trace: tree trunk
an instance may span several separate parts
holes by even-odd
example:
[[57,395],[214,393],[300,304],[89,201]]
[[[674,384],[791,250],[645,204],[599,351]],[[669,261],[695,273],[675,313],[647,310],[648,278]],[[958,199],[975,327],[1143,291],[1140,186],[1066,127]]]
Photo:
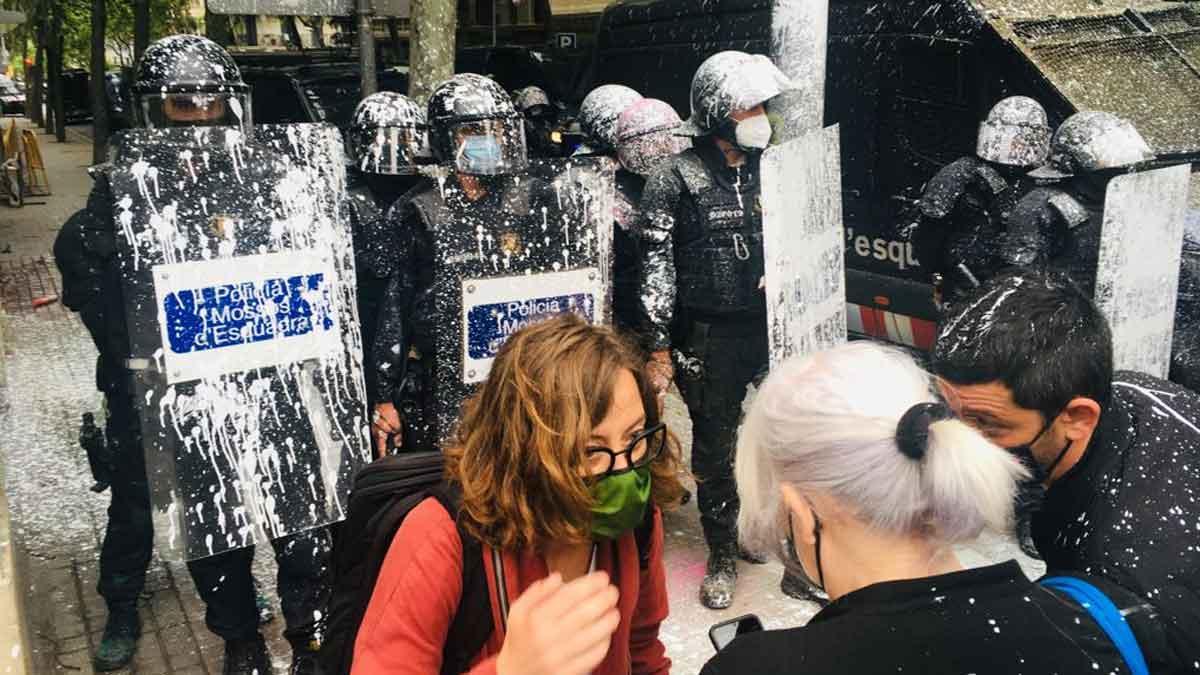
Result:
[[409,95],[423,105],[436,85],[453,76],[456,47],[457,0],[413,0],[411,7],[410,49],[409,58]]
[[386,23],[391,44],[392,60],[392,64],[403,64],[408,62],[401,48],[401,41],[399,29],[399,22],[397,18],[389,18]]
[[134,64],[139,59],[149,44],[151,31],[150,12],[150,0],[133,0],[134,4]]
[[244,15],[243,18],[245,29],[245,41],[248,46],[258,46],[257,15]]
[[214,14],[208,11],[206,3],[205,18],[205,33],[207,38],[226,48],[230,46],[233,42],[233,36],[228,16],[224,15]]
[[296,23],[296,16],[285,16],[280,19],[281,23],[281,27],[285,38],[294,45],[296,49],[303,49],[303,45]]
[[324,21],[323,17],[315,16],[311,18],[312,23],[310,27],[312,42],[314,48],[325,48],[323,30]]
[[105,148],[108,139],[109,129],[105,77],[106,0],[92,0],[91,68],[90,89],[91,104],[93,116],[93,163],[98,164],[105,160]]
[[357,0],[356,7],[360,70],[360,100],[377,92],[378,86],[375,43],[372,22],[372,14],[373,10],[369,0]]
[[36,125],[44,125],[45,117],[43,108],[46,64],[45,33],[46,33],[40,6],[35,7],[35,16],[34,20],[35,28],[35,60],[30,79],[27,83],[27,109],[30,120]]
[[62,29],[62,17],[60,11],[56,10],[54,14],[53,33],[56,42],[55,57],[55,79],[56,83],[54,103],[55,113],[54,112],[55,124],[54,131],[57,141],[61,143],[66,141],[66,125],[65,100],[62,73],[64,65],[64,39]]

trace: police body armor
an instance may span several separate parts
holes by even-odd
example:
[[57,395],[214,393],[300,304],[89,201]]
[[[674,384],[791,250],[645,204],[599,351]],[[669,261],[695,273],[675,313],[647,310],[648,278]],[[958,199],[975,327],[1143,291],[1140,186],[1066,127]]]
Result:
[[682,179],[691,203],[686,211],[689,217],[676,223],[674,235],[679,304],[693,317],[715,317],[744,314],[765,314],[765,300],[760,286],[764,276],[761,194],[757,161],[749,161],[740,170],[742,183],[735,185],[718,172],[713,172],[694,150],[688,150],[673,158],[674,168]]
[[1019,201],[1013,210],[1009,219],[1002,257],[1004,263],[1013,266],[1048,265],[1065,271],[1091,297],[1095,288],[1103,221],[1103,203],[1058,187],[1036,188]]
[[465,198],[452,174],[410,200],[421,220],[433,246],[432,287],[414,300],[410,342],[420,363],[406,365],[423,369],[424,385],[401,386],[421,401],[424,413],[412,410],[407,401],[401,401],[402,413],[426,415],[432,430],[416,430],[434,441],[446,438],[458,416],[462,403],[486,377],[493,357],[508,336],[533,320],[572,310],[594,323],[608,323],[610,308],[608,270],[611,254],[612,172],[601,163],[579,159],[562,162],[532,162],[528,175],[490,180],[489,194],[474,203]]
[[997,256],[1005,231],[1005,224],[1017,203],[1034,185],[1026,179],[1009,179],[986,162],[976,157],[968,156],[959,159],[940,170],[927,185],[919,205],[924,221],[918,244],[922,260],[931,257],[929,269],[943,275],[945,292],[951,296],[966,292],[989,279],[1001,264]]

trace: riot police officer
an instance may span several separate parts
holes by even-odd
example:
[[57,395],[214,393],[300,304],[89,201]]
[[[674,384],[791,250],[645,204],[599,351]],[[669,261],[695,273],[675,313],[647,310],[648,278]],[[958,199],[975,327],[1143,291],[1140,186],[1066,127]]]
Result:
[[523,122],[507,93],[493,80],[474,74],[459,74],[436,87],[427,104],[430,144],[435,160],[448,166],[449,175],[392,206],[386,216],[387,225],[398,235],[396,267],[382,302],[379,331],[371,358],[375,385],[372,427],[377,455],[394,448],[432,450],[448,431],[448,422],[467,392],[460,379],[446,391],[437,391],[437,344],[439,292],[453,294],[435,286],[434,265],[448,256],[477,263],[476,246],[496,222],[534,218],[546,201],[545,186],[520,177],[528,165]]
[[581,102],[578,119],[585,143],[577,149],[575,155],[612,155],[615,146],[617,122],[620,116],[628,107],[643,97],[632,88],[622,85],[609,84],[596,87]]
[[[378,322],[379,302],[386,289],[387,281],[395,272],[396,256],[395,233],[389,230],[382,217],[390,206],[424,180],[418,171],[419,166],[431,160],[424,109],[410,98],[396,92],[378,92],[363,99],[355,109],[346,139],[349,168],[347,189],[356,261],[358,308],[364,354],[370,354]],[[376,389],[368,383],[368,393]],[[373,370],[367,369],[368,380]]]
[[615,152],[620,164],[615,176],[615,226],[613,236],[613,313],[616,326],[639,335],[646,329],[638,297],[640,257],[634,232],[647,176],[662,162],[690,147],[689,140],[674,133],[683,122],[677,112],[665,101],[643,98],[630,105],[618,118],[615,133]]
[[919,257],[934,279],[944,301],[952,301],[992,276],[998,267],[995,255],[1003,237],[1005,222],[1018,200],[1035,187],[1025,173],[1044,164],[1049,154],[1051,132],[1044,109],[1038,102],[1028,97],[1014,96],[999,101],[980,125],[975,156],[963,157],[942,168],[927,184],[919,204],[921,219],[916,238]]
[[663,392],[674,375],[693,422],[692,468],[698,480],[698,503],[709,556],[699,598],[705,606],[716,609],[729,607],[736,581],[738,499],[732,473],[732,456],[736,431],[747,386],[768,361],[759,171],[759,158],[773,135],[764,106],[792,85],[768,58],[729,50],[710,57],[698,69],[691,84],[691,116],[679,132],[693,138],[693,147],[663,163],[649,176],[642,199],[638,231],[642,253],[641,305],[649,322],[647,341],[652,353],[648,367]]
[[1057,182],[1033,190],[1018,202],[1011,212],[1000,254],[1001,264],[1008,266],[1052,266],[1065,270],[1089,296],[1093,293],[1098,265],[1106,187],[1110,179],[1155,156],[1149,146],[1131,123],[1111,113],[1089,111],[1075,114],[1063,122],[1052,138],[1049,162],[1029,174],[1036,179]]
[[513,92],[513,103],[524,119],[527,148],[531,157],[548,158],[562,156],[561,146],[552,136],[558,125],[558,111],[543,88],[531,85]]
[[[98,349],[97,384],[105,394],[108,411],[107,430],[115,468],[109,519],[101,552],[98,591],[105,599],[110,614],[93,664],[98,671],[117,670],[132,659],[141,630],[136,603],[152,551],[152,519],[143,448],[131,374],[130,347],[116,244],[112,195],[104,172],[99,170],[86,207],[66,222],[55,243],[56,260],[63,271],[66,303],[80,313]],[[235,127],[251,132],[251,97],[235,63],[221,47],[200,36],[178,35],[160,39],[149,46],[136,66],[132,88],[137,123],[146,128],[206,126]],[[270,660],[258,629],[259,613],[251,569],[253,547],[188,562],[188,568],[207,607],[206,624],[225,641],[224,673],[270,672]],[[313,673],[321,619],[329,591],[323,576],[328,552],[327,533],[322,528],[273,541],[279,566],[279,591],[288,625],[285,634],[294,648],[292,673]]]

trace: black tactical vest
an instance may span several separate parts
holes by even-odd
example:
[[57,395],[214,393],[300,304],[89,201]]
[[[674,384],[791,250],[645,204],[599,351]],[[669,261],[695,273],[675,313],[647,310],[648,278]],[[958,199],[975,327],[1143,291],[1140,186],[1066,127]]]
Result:
[[717,176],[694,151],[688,150],[674,159],[676,171],[682,179],[686,192],[681,198],[674,230],[675,256],[679,302],[684,309],[698,315],[732,315],[765,312],[765,296],[761,288],[764,272],[761,195],[757,163],[748,164],[729,176]]

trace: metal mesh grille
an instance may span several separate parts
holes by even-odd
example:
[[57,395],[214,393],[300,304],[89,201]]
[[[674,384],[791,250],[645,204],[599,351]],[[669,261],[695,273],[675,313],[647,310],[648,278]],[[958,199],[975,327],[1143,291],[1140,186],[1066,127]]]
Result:
[[1158,12],[1148,12],[1143,15],[1148,23],[1158,32],[1169,32],[1186,31],[1200,27],[1200,13],[1190,8],[1182,7]]
[[1138,28],[1123,15],[1116,16],[1086,17],[1015,22],[1013,27],[1016,33],[1031,47],[1078,42],[1082,40],[1099,40],[1140,34]]
[[46,255],[38,258],[29,258],[22,260],[0,260],[0,300],[6,312],[15,315],[35,313],[52,312],[59,313],[63,312],[60,300],[59,283],[52,261]]
[[[1200,145],[1200,80],[1163,37],[1144,35],[1090,43],[1049,45],[1033,48],[1034,59],[1045,75],[1079,110],[1106,110],[1124,117],[1133,123],[1158,153],[1194,152]],[[1196,34],[1170,37],[1177,45],[1181,37],[1191,39],[1190,49],[1196,50]]]
[[1200,31],[1195,31],[1188,34],[1172,36],[1168,39],[1186,56],[1193,65],[1200,66]]

